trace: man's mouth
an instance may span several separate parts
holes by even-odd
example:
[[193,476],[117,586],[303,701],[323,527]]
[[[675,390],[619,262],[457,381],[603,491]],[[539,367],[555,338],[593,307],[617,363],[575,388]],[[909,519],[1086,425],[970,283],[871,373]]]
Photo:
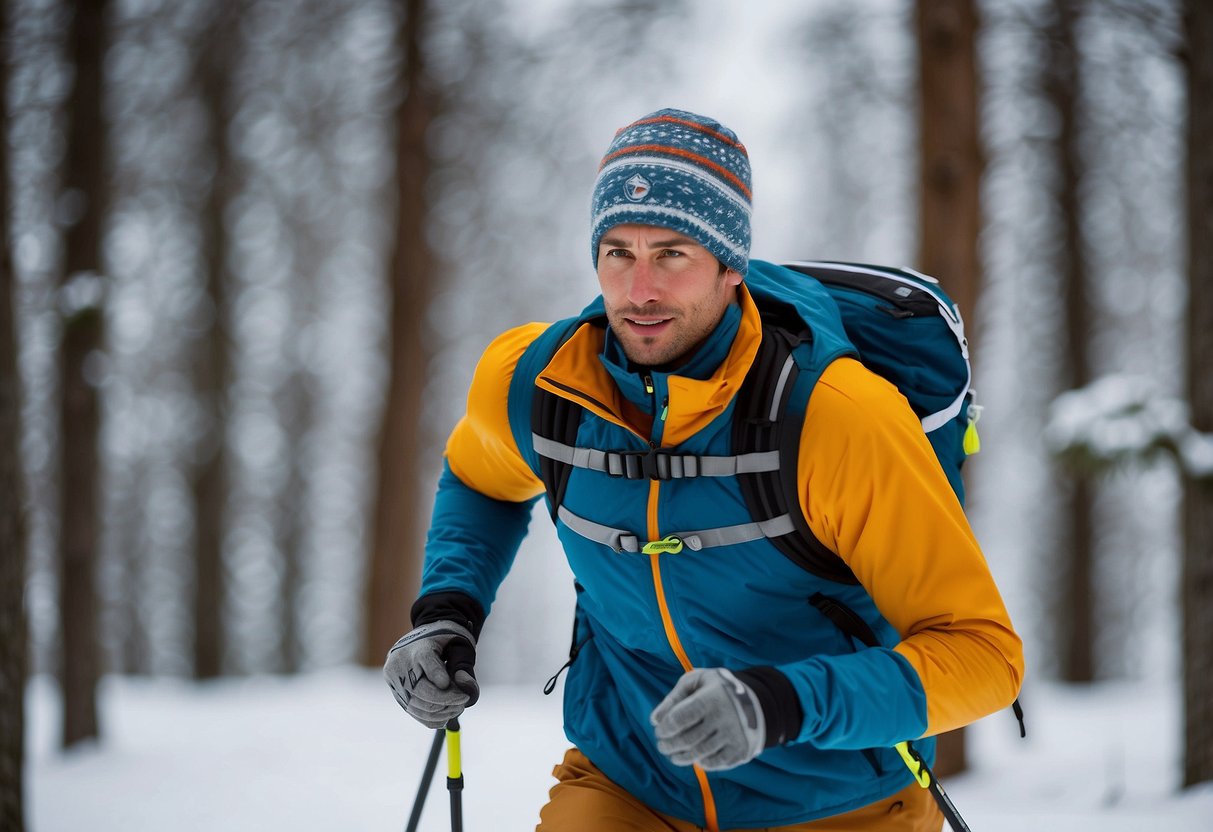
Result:
[[670,318],[641,319],[633,318],[627,318],[626,320],[631,324],[642,327],[650,327],[659,325],[668,322]]

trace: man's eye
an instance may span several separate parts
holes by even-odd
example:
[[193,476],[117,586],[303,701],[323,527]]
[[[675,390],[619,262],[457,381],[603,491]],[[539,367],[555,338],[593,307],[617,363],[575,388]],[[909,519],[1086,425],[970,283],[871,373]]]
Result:
[[606,250],[606,256],[611,257],[630,257],[630,252],[625,249],[614,248]]
[[684,256],[684,253],[680,251],[671,249],[665,249],[662,254],[666,257],[680,257]]

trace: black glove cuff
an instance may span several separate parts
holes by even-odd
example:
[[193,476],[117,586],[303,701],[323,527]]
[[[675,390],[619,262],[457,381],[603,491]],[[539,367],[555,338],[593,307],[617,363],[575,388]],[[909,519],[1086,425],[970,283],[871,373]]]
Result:
[[476,600],[462,592],[454,591],[428,593],[417,599],[411,609],[411,618],[414,627],[443,620],[452,621],[468,629],[478,643],[486,615],[482,607]]
[[765,748],[784,744],[799,734],[803,721],[803,710],[791,681],[780,670],[767,666],[760,666],[733,672],[735,676],[753,691],[762,709],[766,727]]

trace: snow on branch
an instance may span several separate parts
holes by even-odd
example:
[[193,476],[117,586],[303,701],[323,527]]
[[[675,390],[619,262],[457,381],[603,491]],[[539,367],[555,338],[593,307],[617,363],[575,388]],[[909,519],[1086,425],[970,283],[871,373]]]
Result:
[[1053,401],[1045,431],[1045,442],[1052,452],[1076,467],[1099,471],[1119,465],[1149,461],[1163,455],[1173,458],[1187,476],[1199,480],[1213,480],[1213,435],[1197,431],[1191,424],[1188,404],[1181,399],[1161,394],[1153,381],[1143,377],[1111,374],[1083,388],[1064,392]]

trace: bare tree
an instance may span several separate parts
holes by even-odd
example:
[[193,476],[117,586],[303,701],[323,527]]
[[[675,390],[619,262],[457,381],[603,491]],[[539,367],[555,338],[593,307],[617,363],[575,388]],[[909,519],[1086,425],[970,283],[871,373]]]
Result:
[[222,537],[228,481],[227,424],[229,380],[231,373],[231,338],[228,325],[229,242],[223,218],[232,192],[232,153],[228,138],[228,122],[232,111],[230,69],[240,3],[226,0],[215,5],[198,45],[195,71],[200,94],[207,113],[207,144],[213,155],[213,173],[200,219],[205,277],[205,320],[194,348],[193,369],[195,390],[204,414],[201,433],[195,440],[197,451],[192,486],[195,519],[193,668],[196,679],[217,678],[223,671],[225,580]]
[[397,114],[396,176],[397,220],[394,247],[390,267],[390,375],[378,450],[378,483],[372,527],[373,542],[368,577],[363,662],[377,666],[394,640],[409,627],[408,608],[418,591],[422,558],[420,500],[421,466],[421,408],[431,352],[426,333],[425,314],[440,282],[427,239],[427,184],[431,171],[431,159],[426,144],[427,132],[439,105],[434,87],[429,80],[424,52],[430,8],[426,0],[403,0],[404,12],[401,28],[402,94]]
[[[919,46],[920,144],[920,227],[918,268],[938,278],[959,306],[965,319],[973,325],[981,275],[979,240],[982,221],[980,186],[985,161],[980,141],[979,80],[976,58],[976,43],[979,21],[974,0],[917,0],[915,22]],[[939,737],[936,770],[942,775],[963,771],[967,766],[963,731],[954,731]]]
[[[24,699],[27,670],[27,624],[24,606],[27,556],[26,493],[20,450],[21,381],[19,376],[14,312],[17,287],[10,247],[9,210],[8,141],[0,141],[0,828],[21,832],[24,828]],[[8,124],[8,82],[9,48],[8,3],[0,4],[0,123]]]
[[69,206],[70,221],[65,236],[63,285],[61,291],[62,330],[60,349],[60,469],[59,610],[62,634],[63,746],[68,747],[99,734],[95,695],[100,670],[97,631],[96,568],[99,538],[98,496],[100,407],[94,369],[103,344],[102,226],[106,202],[106,132],[101,103],[103,62],[107,33],[105,0],[82,0],[76,3],[68,40],[75,78],[68,102],[63,201]]
[[[1213,328],[1213,6],[1202,0],[1188,0],[1184,3],[1186,44],[1188,105],[1187,146],[1188,275],[1189,295],[1187,330],[1187,391],[1193,426],[1207,435],[1213,434]],[[1213,780],[1213,477],[1197,480],[1189,471],[1184,480],[1182,594],[1185,737],[1183,785],[1187,786]]]
[[918,0],[915,18],[919,45],[920,109],[919,268],[938,278],[960,308],[967,322],[973,322],[982,269],[978,242],[981,229],[980,185],[985,161],[980,139],[979,80],[976,58],[976,40],[979,23],[975,3],[970,0]]
[[276,535],[280,545],[282,568],[279,597],[280,609],[279,670],[287,674],[298,673],[305,661],[303,636],[298,619],[304,584],[304,554],[306,523],[307,474],[307,431],[313,421],[313,408],[309,374],[305,368],[296,366],[291,372],[277,396],[287,435],[287,453],[289,470],[279,502],[279,512],[276,521]]
[[[1077,389],[1090,383],[1095,375],[1089,346],[1092,335],[1092,291],[1082,227],[1083,209],[1081,198],[1084,162],[1081,140],[1080,108],[1083,97],[1082,66],[1076,43],[1076,28],[1083,12],[1084,0],[1052,0],[1048,25],[1042,33],[1046,49],[1041,81],[1046,100],[1050,103],[1057,122],[1052,151],[1056,166],[1053,189],[1059,241],[1056,251],[1056,269],[1064,308],[1060,370],[1062,389]],[[1061,583],[1056,614],[1060,679],[1070,682],[1089,682],[1095,679],[1094,482],[1091,473],[1076,468],[1063,476],[1059,486],[1059,518],[1061,526],[1055,563],[1061,565]]]

